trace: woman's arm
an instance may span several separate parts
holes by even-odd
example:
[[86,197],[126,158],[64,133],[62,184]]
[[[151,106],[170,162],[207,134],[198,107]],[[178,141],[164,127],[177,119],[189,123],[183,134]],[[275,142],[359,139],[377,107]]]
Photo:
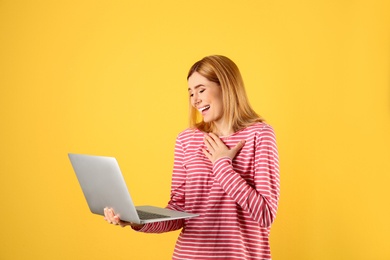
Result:
[[214,175],[216,179],[220,184],[224,191],[232,198],[257,222],[263,227],[269,227],[275,219],[279,197],[279,171],[278,154],[274,132],[271,127],[266,125],[260,132],[257,138],[255,147],[254,170],[254,179],[255,187],[250,186],[240,175],[233,170],[232,159],[226,156],[218,159],[214,162],[213,169]]
[[[185,199],[184,200],[185,191],[184,193],[186,176],[185,168],[183,167],[184,149],[178,137],[175,146],[174,157],[174,161],[172,178],[171,189],[171,197],[168,203],[167,208],[174,210],[184,211],[185,207],[184,205]],[[180,220],[175,220],[159,222],[154,223],[146,224],[141,228],[135,227],[134,230],[147,233],[160,233],[172,231],[177,230],[183,227],[184,223],[184,219],[178,219]]]

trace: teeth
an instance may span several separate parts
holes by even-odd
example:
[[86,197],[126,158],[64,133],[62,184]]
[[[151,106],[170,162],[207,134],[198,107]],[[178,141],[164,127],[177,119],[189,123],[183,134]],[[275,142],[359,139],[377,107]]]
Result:
[[197,109],[201,112],[204,111],[204,110],[209,108],[211,106],[208,105],[204,107]]

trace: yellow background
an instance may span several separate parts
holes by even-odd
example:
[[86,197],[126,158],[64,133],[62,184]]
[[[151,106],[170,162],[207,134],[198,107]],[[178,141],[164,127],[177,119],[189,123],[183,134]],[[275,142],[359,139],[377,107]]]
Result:
[[206,55],[223,54],[233,59],[241,69],[252,106],[275,128],[278,139],[281,167],[281,197],[278,215],[271,232],[271,246],[274,259],[390,259],[390,187],[390,5],[388,0],[341,1],[337,0],[303,1],[205,1],[20,1],[0,0],[0,172],[1,176],[0,259],[170,259],[178,233],[144,234],[106,224],[101,217],[90,213],[67,157],[68,152],[116,156],[135,201],[139,204],[148,203],[165,206],[169,198],[174,142],[177,134],[187,126],[187,96],[186,73],[194,62]]

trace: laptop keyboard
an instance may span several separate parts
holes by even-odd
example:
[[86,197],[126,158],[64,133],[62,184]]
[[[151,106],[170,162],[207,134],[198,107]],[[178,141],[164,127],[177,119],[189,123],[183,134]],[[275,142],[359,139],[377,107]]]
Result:
[[168,218],[169,216],[162,215],[149,212],[141,211],[142,210],[137,210],[138,215],[140,219],[144,220],[160,218]]

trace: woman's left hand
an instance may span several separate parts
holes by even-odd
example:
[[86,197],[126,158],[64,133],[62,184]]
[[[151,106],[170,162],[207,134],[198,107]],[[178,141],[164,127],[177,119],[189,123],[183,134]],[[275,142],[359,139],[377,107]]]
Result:
[[236,146],[231,149],[228,148],[221,140],[218,136],[213,133],[208,133],[210,134],[205,134],[204,142],[207,148],[207,151],[206,149],[202,149],[203,152],[208,159],[214,164],[214,162],[223,157],[228,157],[233,160],[237,153],[241,150],[245,143],[245,140],[241,140]]
[[131,223],[131,222],[122,221],[119,216],[120,215],[115,214],[114,210],[111,208],[104,208],[104,219],[110,224],[118,225],[122,227],[130,226],[138,228],[138,227],[142,227],[143,225]]

